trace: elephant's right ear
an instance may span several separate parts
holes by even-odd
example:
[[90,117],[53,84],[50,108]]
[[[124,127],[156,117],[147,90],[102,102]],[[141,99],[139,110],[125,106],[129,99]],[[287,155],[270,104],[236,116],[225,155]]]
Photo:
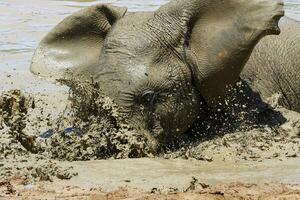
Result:
[[231,85],[235,84],[245,64],[249,58],[253,49],[262,37],[273,34],[279,34],[280,30],[277,23],[284,13],[282,0],[174,0],[161,8],[157,15],[168,16],[169,20],[165,20],[167,24],[173,23],[172,28],[173,30],[186,28],[185,41],[185,59],[192,71],[194,84],[208,103],[214,105],[219,99],[222,100]]
[[111,5],[99,4],[81,10],[66,18],[61,22],[50,32],[46,36],[40,43],[33,56],[30,70],[35,74],[52,79],[62,78],[63,73],[68,69],[72,69],[81,68],[81,70],[88,66],[95,65],[98,61],[104,40],[108,32],[114,23],[125,15],[127,9],[122,7],[116,7]]

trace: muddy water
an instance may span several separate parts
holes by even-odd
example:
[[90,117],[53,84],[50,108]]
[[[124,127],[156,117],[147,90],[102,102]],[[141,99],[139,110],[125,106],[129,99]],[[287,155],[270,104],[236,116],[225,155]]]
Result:
[[212,163],[178,159],[173,160],[151,159],[131,159],[129,160],[92,161],[86,162],[78,162],[74,165],[75,169],[81,172],[78,176],[73,178],[69,184],[73,184],[82,187],[87,187],[100,186],[104,189],[116,189],[125,184],[132,187],[138,187],[147,190],[155,187],[162,188],[167,188],[174,187],[181,190],[187,188],[193,176],[201,182],[209,184],[215,184],[233,182],[249,182],[254,183],[271,182],[276,182],[296,184],[300,184],[300,172],[299,163],[295,160],[288,160],[283,163],[280,161],[268,161],[260,163],[246,162],[236,163],[212,162]]

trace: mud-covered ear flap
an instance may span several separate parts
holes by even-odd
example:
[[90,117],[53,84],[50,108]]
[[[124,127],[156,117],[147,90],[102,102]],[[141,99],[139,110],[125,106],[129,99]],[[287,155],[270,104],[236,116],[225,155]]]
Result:
[[192,71],[194,84],[209,104],[213,104],[218,98],[224,96],[229,85],[234,84],[239,78],[239,76],[253,49],[258,42],[263,36],[271,34],[279,34],[278,21],[283,15],[283,2],[279,0],[185,0],[174,0],[160,9],[160,12],[164,12],[173,17],[184,16],[187,20],[188,32],[186,36],[186,47],[185,52],[186,56],[186,60]]
[[108,32],[114,23],[125,15],[127,9],[122,7],[116,7],[111,5],[99,4],[81,10],[66,18],[61,22],[52,30],[45,37],[40,43],[33,56],[30,70],[34,73],[47,78],[61,78],[66,69],[79,69],[83,70],[85,68],[96,64],[99,58],[102,47],[102,44]]

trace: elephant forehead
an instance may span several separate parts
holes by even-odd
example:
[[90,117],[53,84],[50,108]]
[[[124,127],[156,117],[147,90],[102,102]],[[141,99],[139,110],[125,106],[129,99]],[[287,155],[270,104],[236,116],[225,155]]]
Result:
[[109,96],[114,98],[117,102],[124,94],[129,93],[139,95],[136,93],[142,93],[145,91],[168,91],[175,87],[176,83],[184,81],[182,76],[179,76],[176,71],[167,69],[167,67],[159,66],[156,67],[139,64],[140,65],[123,66],[117,66],[118,70],[111,73],[103,73],[103,75],[98,77],[97,81],[99,82],[102,87],[104,92]]
[[130,66],[125,68],[128,74],[130,74],[130,75],[133,79],[138,78],[136,79],[143,78],[150,72],[147,71],[149,71],[145,65],[141,64],[141,65]]
[[[160,50],[167,48],[164,50],[173,51],[168,45],[172,45],[175,47],[180,46],[183,38],[183,33],[177,30],[176,28],[179,22],[175,21],[172,25],[161,20],[161,18],[155,15],[154,12],[150,12],[146,13],[132,13],[124,17],[115,23],[111,31],[107,35],[105,44],[106,48],[125,48],[131,52],[135,52],[137,54],[150,53],[148,52],[155,49]],[[173,24],[176,27],[172,27]]]
[[146,88],[154,85],[158,87],[159,87],[159,85],[168,81],[169,80],[171,81],[172,77],[174,77],[174,73],[173,75],[170,70],[168,70],[164,67],[160,67],[147,65],[143,64],[135,64],[137,65],[120,66],[120,69],[121,68],[119,72],[120,76],[119,83],[124,90],[132,90],[130,91],[140,90],[141,88],[150,89],[152,88]]

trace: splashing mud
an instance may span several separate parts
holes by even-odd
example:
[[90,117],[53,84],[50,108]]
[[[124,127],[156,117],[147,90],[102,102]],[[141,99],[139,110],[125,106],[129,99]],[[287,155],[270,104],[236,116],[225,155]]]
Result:
[[62,179],[69,179],[77,173],[72,172],[72,166],[62,167],[56,162],[42,155],[37,154],[40,150],[35,144],[36,135],[27,134],[24,130],[27,125],[28,109],[34,109],[34,100],[30,97],[25,97],[20,90],[13,90],[3,94],[0,98],[0,124],[1,128],[0,133],[0,176],[0,180],[12,176],[21,176],[26,181],[52,181],[53,176]]
[[[68,161],[83,161],[105,159],[116,159],[150,157],[169,159],[178,158],[216,165],[223,163],[239,163],[242,167],[244,162],[257,163],[263,162],[271,164],[280,162],[291,163],[286,160],[298,159],[300,152],[300,114],[284,109],[278,105],[278,94],[274,95],[267,103],[263,103],[256,94],[251,93],[245,85],[239,83],[237,88],[233,88],[233,96],[228,97],[223,106],[205,110],[205,115],[201,116],[189,131],[170,144],[158,145],[156,141],[142,131],[131,127],[126,121],[126,116],[119,114],[118,108],[111,99],[102,95],[100,86],[93,82],[82,82],[74,80],[59,80],[63,84],[71,88],[67,94],[26,94],[19,90],[13,90],[3,93],[0,98],[0,192],[3,190],[10,197],[17,194],[28,195],[42,193],[51,197],[52,186],[57,184],[61,179],[84,180],[92,174],[84,172],[80,163],[73,163]],[[203,195],[211,195],[210,191],[217,192],[221,191],[203,183],[199,184],[194,178],[189,186],[182,189],[175,187],[165,192],[164,188],[156,187],[151,190],[151,194],[139,191],[141,198],[161,198],[165,195],[179,199],[184,196]],[[252,191],[260,191],[259,194],[269,194],[273,186],[244,185],[225,186],[222,195],[230,192],[232,188],[245,188],[245,194],[230,193],[230,195],[246,195]],[[299,194],[299,190],[290,185],[280,185],[275,186],[284,191],[277,194],[292,199]],[[99,190],[89,190],[88,198],[98,194],[107,197],[114,194],[123,195],[123,189],[110,193]],[[87,190],[76,188],[67,188],[68,192],[62,191],[61,197],[67,193],[82,198],[74,195]],[[35,189],[28,191],[18,189],[20,180],[23,187],[27,187],[31,183],[35,184]],[[48,189],[40,186],[40,181],[54,182]],[[88,161],[85,168],[93,172],[94,161]],[[139,161],[150,166],[156,162],[146,161]],[[212,199],[219,199],[219,194],[213,194]],[[100,180],[104,178],[101,174],[95,175]],[[123,165],[129,165],[128,160],[124,160]],[[202,193],[197,192],[200,185]],[[292,175],[292,180],[299,180]],[[112,195],[110,199],[118,199]],[[289,173],[293,173],[293,166]],[[254,96],[244,95],[250,93]],[[126,183],[130,184],[130,178]],[[111,183],[125,185],[121,183]],[[167,168],[175,165],[166,166]]]
[[[44,108],[47,103],[24,94],[19,90],[13,90],[3,93],[0,99],[1,151],[0,156],[4,162],[0,165],[1,171],[1,178],[9,177],[18,171],[29,180],[52,180],[52,177],[57,177],[63,179],[68,179],[75,175],[72,171],[72,167],[63,168],[59,166],[55,160],[64,160],[71,161],[101,159],[116,158],[114,159],[147,157],[152,156],[152,150],[147,138],[141,131],[137,131],[130,127],[122,117],[118,115],[117,106],[108,98],[100,95],[98,85],[93,83],[83,82],[78,82],[70,80],[60,80],[71,88],[69,95],[69,100],[66,104],[64,109],[54,117],[49,113],[45,112]],[[25,163],[20,165],[15,163]],[[36,105],[38,101],[40,106]]]
[[300,142],[300,114],[286,109],[280,106],[278,102],[280,98],[280,94],[275,94],[265,102],[260,98],[259,94],[253,92],[246,83],[240,82],[232,90],[231,95],[226,98],[224,105],[206,111],[205,115],[198,119],[189,132],[189,138],[181,149],[165,154],[164,157],[169,158],[193,158],[198,160],[213,161],[213,160],[222,161],[228,160],[233,161],[240,161],[244,160],[259,161],[274,159],[295,158],[299,156],[300,150],[299,146]]
[[72,80],[61,80],[59,81],[67,85],[71,88],[69,98],[71,104],[58,119],[55,123],[58,127],[49,131],[52,135],[45,138],[46,144],[46,150],[52,158],[71,161],[80,160],[103,159],[114,158],[118,159],[125,158],[136,158],[150,156],[152,152],[151,146],[146,136],[141,131],[135,130],[127,124],[125,119],[118,113],[118,107],[114,104],[112,100],[100,94],[99,84],[87,82],[80,82]]
[[[118,114],[118,108],[111,99],[102,95],[98,84],[91,82],[81,82],[73,80],[59,80],[70,88],[68,99],[64,101],[64,107],[55,115],[48,102],[50,97],[42,98],[38,96],[23,95],[20,90],[13,90],[2,94],[0,99],[1,151],[0,155],[3,161],[0,165],[1,171],[1,178],[12,176],[17,172],[28,180],[52,180],[52,176],[62,179],[69,179],[76,174],[71,166],[60,166],[60,161],[82,161],[114,158],[115,159],[149,157],[176,158],[193,159],[211,162],[229,160],[233,161],[246,160],[259,161],[273,159],[298,158],[300,151],[299,147],[300,139],[300,114],[279,107],[274,99],[269,99],[277,109],[273,109],[269,104],[263,103],[257,97],[251,97],[252,101],[235,98],[231,96],[227,102],[226,109],[222,111],[218,108],[206,111],[206,115],[199,119],[187,134],[183,134],[176,143],[168,144],[157,151],[153,141],[147,134],[130,126],[126,121],[126,117]],[[239,90],[235,89],[234,96],[245,96],[237,93],[244,93],[248,89],[239,84]],[[46,110],[47,105],[50,109]]]

